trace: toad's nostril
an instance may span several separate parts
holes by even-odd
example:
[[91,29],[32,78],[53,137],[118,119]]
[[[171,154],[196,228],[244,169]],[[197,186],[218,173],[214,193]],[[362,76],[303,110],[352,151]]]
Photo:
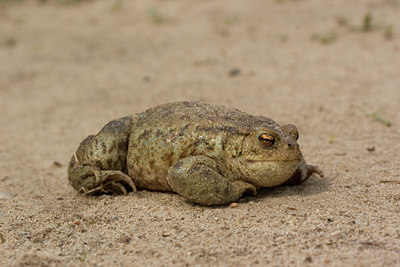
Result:
[[288,147],[290,148],[294,145],[292,143],[288,143]]

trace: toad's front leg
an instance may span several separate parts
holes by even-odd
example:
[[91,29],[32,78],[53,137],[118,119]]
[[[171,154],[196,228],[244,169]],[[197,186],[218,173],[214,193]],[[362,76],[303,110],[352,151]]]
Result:
[[172,189],[180,195],[195,203],[206,205],[221,205],[230,203],[240,198],[245,191],[251,191],[255,196],[256,192],[256,188],[251,184],[241,181],[231,181],[225,177],[218,173],[218,169],[214,160],[205,156],[200,155],[198,156],[192,156],[182,159],[173,165],[168,171],[167,180]]
[[298,185],[304,182],[305,181],[314,173],[318,174],[322,179],[324,176],[323,172],[317,166],[309,165],[306,163],[304,159],[300,162],[298,169],[297,167],[297,169],[293,174],[283,185]]

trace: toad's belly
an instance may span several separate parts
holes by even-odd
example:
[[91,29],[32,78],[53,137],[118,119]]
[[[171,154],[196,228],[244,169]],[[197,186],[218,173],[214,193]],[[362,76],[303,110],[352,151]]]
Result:
[[[166,178],[170,165],[162,161],[157,161],[153,159],[147,160],[137,160],[137,157],[128,152],[127,163],[127,170],[128,174],[133,180],[135,184],[138,188],[160,191],[167,191],[165,192],[173,191],[169,185]],[[142,159],[146,159],[143,156]]]

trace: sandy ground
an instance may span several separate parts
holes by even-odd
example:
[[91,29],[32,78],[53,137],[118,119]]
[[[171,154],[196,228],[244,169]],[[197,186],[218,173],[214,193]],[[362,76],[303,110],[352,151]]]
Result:
[[[51,0],[44,4],[28,1],[0,5],[0,266],[107,265],[264,265],[391,266],[400,265],[400,3],[394,0],[348,1],[287,0],[275,1],[176,1],[98,1],[67,4]],[[199,100],[236,107],[249,113],[266,115],[280,123],[293,122],[300,128],[300,143],[307,162],[321,166],[327,177],[323,179],[313,177],[301,186],[263,189],[257,197],[242,198],[237,207],[203,207],[190,204],[176,194],[143,191],[125,196],[84,197],[79,195],[68,185],[66,171],[68,160],[83,138],[98,131],[109,120],[141,111],[154,105],[177,100]],[[363,22],[367,14],[371,14],[371,23]]]

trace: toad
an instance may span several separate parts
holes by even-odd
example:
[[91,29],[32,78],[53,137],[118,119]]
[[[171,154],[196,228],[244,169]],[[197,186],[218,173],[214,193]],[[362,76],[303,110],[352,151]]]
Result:
[[246,191],[255,195],[258,188],[282,185],[296,185],[306,181],[314,172],[323,178],[323,172],[317,167],[306,163],[299,148],[297,141],[299,134],[297,128],[293,124],[280,125],[267,117],[249,115],[237,109],[197,102],[184,102],[171,103],[158,106],[139,114],[114,120],[105,125],[97,135],[91,135],[82,141],[70,161],[68,169],[69,182],[78,191],[85,194],[97,194],[102,193],[123,194],[140,189],[144,189],[168,192],[175,192],[192,202],[204,205],[222,205],[237,201]]

